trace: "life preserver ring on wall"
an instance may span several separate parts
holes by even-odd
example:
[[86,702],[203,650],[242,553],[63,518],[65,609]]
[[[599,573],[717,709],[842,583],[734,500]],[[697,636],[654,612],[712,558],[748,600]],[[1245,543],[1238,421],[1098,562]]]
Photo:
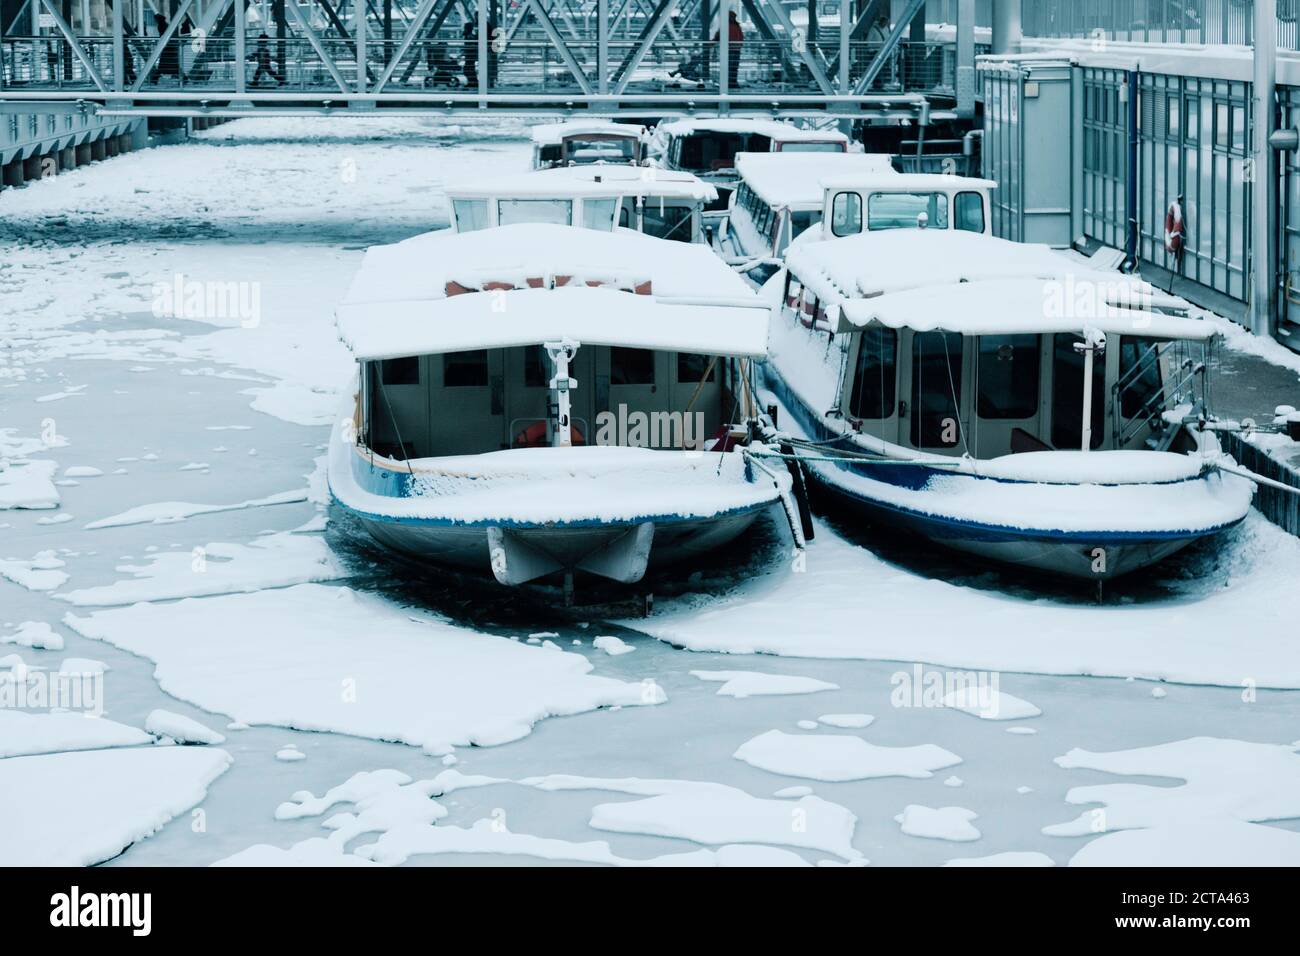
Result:
[[[547,421],[537,421],[514,436],[512,447],[522,448],[548,447]],[[585,445],[585,439],[580,429],[576,425],[571,427],[572,445]]]

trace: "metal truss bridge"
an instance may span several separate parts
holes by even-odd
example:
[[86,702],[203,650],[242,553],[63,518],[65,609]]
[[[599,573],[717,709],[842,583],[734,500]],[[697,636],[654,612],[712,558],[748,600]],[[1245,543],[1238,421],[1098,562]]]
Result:
[[[221,116],[278,113],[357,113],[381,109],[425,113],[700,115],[719,114],[838,118],[927,115],[932,107],[970,116],[974,107],[975,25],[975,0],[950,0],[955,22],[926,28],[926,0],[256,0],[0,0],[0,111],[79,111],[126,115]],[[744,32],[742,43],[728,42],[728,14],[735,12]]]

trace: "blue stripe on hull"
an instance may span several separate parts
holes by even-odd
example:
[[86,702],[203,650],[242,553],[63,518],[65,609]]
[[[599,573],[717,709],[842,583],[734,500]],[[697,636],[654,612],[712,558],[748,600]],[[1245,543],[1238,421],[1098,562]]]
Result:
[[[819,485],[883,521],[904,525],[931,539],[941,542],[1053,544],[1068,544],[1100,547],[1155,543],[1184,544],[1235,526],[1241,519],[1208,529],[1133,532],[1100,529],[1087,531],[1031,530],[994,525],[919,511],[871,497],[826,475],[822,469],[805,466],[810,478]],[[923,465],[898,465],[878,466],[856,463],[834,464],[835,468],[883,483],[916,491],[922,489],[931,478],[949,474]],[[770,362],[764,365],[765,383],[797,421],[806,434],[815,440],[824,441],[837,436],[793,392]]]

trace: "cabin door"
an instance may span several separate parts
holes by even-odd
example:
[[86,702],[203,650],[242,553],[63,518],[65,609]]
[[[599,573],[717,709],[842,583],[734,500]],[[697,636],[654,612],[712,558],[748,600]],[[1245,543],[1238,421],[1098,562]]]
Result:
[[480,454],[505,448],[504,424],[503,351],[498,350],[475,350],[429,356],[428,364],[430,382],[428,416],[434,455]]
[[872,325],[853,336],[846,367],[842,408],[846,417],[860,432],[890,443],[899,443],[900,426],[907,406],[900,399],[899,334],[896,330]]
[[[530,447],[549,443],[546,424],[552,399],[549,383],[554,372],[553,363],[542,344],[504,350],[504,368],[507,441],[510,447]],[[596,389],[594,347],[580,346],[569,368],[570,377],[578,381],[577,389],[570,392],[571,412],[575,444],[591,444],[594,426],[594,393]]]
[[967,367],[965,338],[957,333],[938,331],[919,332],[907,331],[902,334],[904,360],[900,362],[903,384],[902,393],[906,402],[906,417],[900,424],[900,442],[915,449],[938,454],[958,455],[975,450],[971,446],[969,396],[970,371]]
[[1041,416],[1041,370],[1043,363],[1041,335],[1036,334],[982,336],[973,341],[974,357],[975,426],[971,452],[980,459],[1049,448],[1042,426],[1045,416]]
[[669,447],[701,449],[704,441],[715,434],[723,422],[723,418],[732,416],[733,408],[722,408],[722,385],[727,362],[726,358],[690,353],[668,353],[669,373],[673,383],[670,410],[675,413],[672,421],[675,429],[679,420],[681,425],[672,442],[662,442]]
[[608,411],[610,417],[601,419],[600,438],[603,443],[644,447],[661,447],[651,432],[651,422],[663,420],[653,418],[670,410],[669,364],[670,354],[647,349],[611,347],[607,353],[606,386],[607,402],[599,411]]

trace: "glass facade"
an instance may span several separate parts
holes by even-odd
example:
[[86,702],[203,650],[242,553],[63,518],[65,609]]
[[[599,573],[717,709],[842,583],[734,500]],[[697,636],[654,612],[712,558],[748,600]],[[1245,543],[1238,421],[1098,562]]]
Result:
[[[1139,108],[1139,251],[1141,258],[1241,301],[1247,298],[1247,257],[1249,245],[1251,187],[1249,148],[1251,115],[1249,84],[1238,81],[1141,74]],[[1181,266],[1165,244],[1166,213],[1180,195],[1186,240]]]
[[1084,159],[1082,215],[1085,234],[1119,250],[1126,248],[1126,197],[1128,173],[1127,148],[1127,104],[1121,95],[1125,85],[1125,73],[1121,70],[1088,68],[1083,70],[1083,111],[1082,124]]

